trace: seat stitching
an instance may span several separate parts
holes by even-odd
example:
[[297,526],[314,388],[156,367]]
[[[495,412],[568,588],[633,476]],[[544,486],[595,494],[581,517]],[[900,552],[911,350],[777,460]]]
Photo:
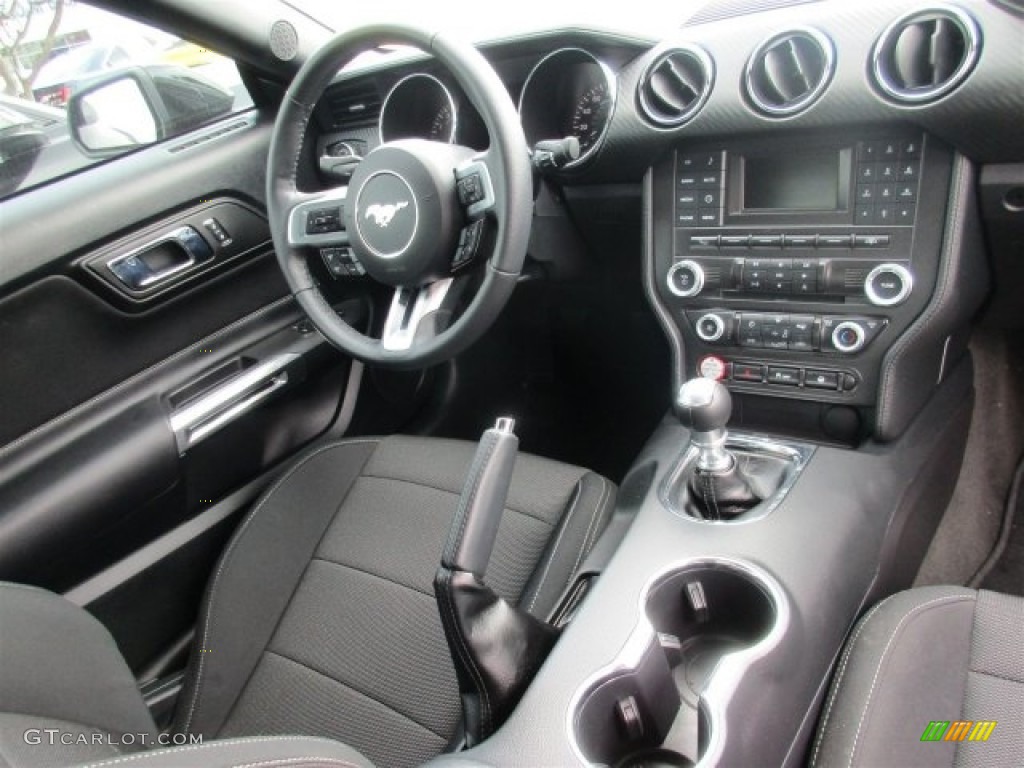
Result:
[[[361,474],[359,478],[364,478],[396,482],[427,488],[451,495],[456,496],[460,496],[462,491],[455,491],[425,482],[398,477],[373,474]],[[511,506],[505,505],[504,510],[511,511],[542,523],[553,529],[554,523],[540,516]]]
[[574,495],[572,503],[550,553],[546,564],[537,587],[526,610],[532,612],[537,599],[542,590],[559,545],[565,533],[568,528],[579,501],[582,496],[582,477],[574,487],[576,491]]
[[491,706],[487,690],[475,661],[472,656],[459,629],[450,588],[453,574],[449,569],[443,569],[448,588],[440,589],[441,594],[444,598],[444,603],[451,618],[453,633],[457,641],[456,649],[474,678],[482,698],[484,720],[482,725],[486,733],[490,732],[491,712]]
[[1019,684],[1024,684],[1024,679],[1016,678],[972,668],[967,669],[970,673],[984,676]]
[[962,595],[938,597],[915,607],[904,615],[890,636],[877,665],[857,729],[848,764],[852,767],[859,744],[860,735],[867,717],[878,678],[889,651],[896,638],[900,633],[905,623],[925,611],[942,603],[947,603],[973,600],[974,598]]
[[[209,599],[203,621],[203,636],[198,647],[203,649],[209,636],[212,611],[219,584],[219,580],[234,552],[237,544],[242,538],[249,525],[259,511],[280,487],[302,467],[314,458],[325,452],[339,447],[362,444],[380,444],[380,439],[364,439],[362,440],[343,440],[319,448],[305,457],[277,480],[248,514],[230,543],[221,560],[211,583]],[[184,726],[184,732],[189,733],[196,709],[203,678],[205,655],[201,653],[196,674],[196,680],[191,699],[189,713]]]
[[816,764],[818,754],[824,738],[824,734],[831,714],[832,709],[846,671],[847,665],[857,642],[861,634],[874,614],[891,599],[891,597],[878,603],[870,609],[858,626],[847,644],[842,656],[836,679],[833,685],[817,737],[813,754],[810,763],[812,767]]
[[267,648],[263,653],[279,657],[284,660],[302,667],[347,689],[386,708],[443,741],[447,738],[403,711],[377,698],[349,682],[344,681],[310,664],[278,651]]
[[599,513],[602,509],[605,501],[609,493],[609,483],[601,476],[596,476],[602,481],[602,494],[594,510],[578,555],[569,576],[570,581],[575,574],[578,568],[581,564],[585,554],[588,550],[588,544],[592,531],[596,534],[596,530],[595,525],[599,517]]
[[314,556],[311,561],[319,561],[334,566],[354,571],[389,583],[427,597],[433,599],[435,595],[405,583],[371,571],[356,567],[350,564],[333,560],[320,556]]
[[342,766],[349,768],[360,768],[355,764],[339,758],[310,756],[301,757],[283,758],[271,760],[238,764],[233,764],[230,768],[269,768],[272,766],[283,766],[290,765],[294,766],[309,765],[321,765],[328,764]]
[[131,755],[79,765],[74,768],[105,768],[109,766],[118,765],[145,759],[155,754],[163,755],[184,753],[233,745],[278,742],[301,741],[317,741],[322,743],[336,745],[341,743],[332,740],[319,737],[301,736],[262,736],[258,737],[246,737],[213,741],[208,743],[178,747],[165,748],[155,751],[138,752]]

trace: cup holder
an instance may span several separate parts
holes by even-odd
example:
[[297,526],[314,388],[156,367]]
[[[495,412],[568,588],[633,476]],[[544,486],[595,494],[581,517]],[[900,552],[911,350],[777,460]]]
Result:
[[645,617],[613,664],[596,675],[582,690],[573,709],[573,731],[580,754],[591,763],[625,768],[693,766],[700,760],[714,732],[703,697],[722,660],[750,650],[765,641],[779,624],[781,593],[770,578],[753,567],[737,562],[715,562],[694,563],[674,570],[654,580],[644,598]]

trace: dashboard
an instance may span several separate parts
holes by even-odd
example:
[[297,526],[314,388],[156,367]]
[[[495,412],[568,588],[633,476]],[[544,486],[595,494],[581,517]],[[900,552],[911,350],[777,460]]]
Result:
[[[987,292],[990,269],[1008,272],[1020,231],[1007,227],[991,241],[991,265],[978,253],[965,265],[950,247],[950,223],[970,228],[979,194],[996,218],[1020,211],[1020,164],[1024,159],[1024,91],[1021,87],[1022,12],[1019,4],[989,0],[957,2],[780,2],[718,2],[700,8],[683,26],[658,40],[588,29],[554,30],[480,45],[517,106],[528,144],[575,137],[579,156],[545,175],[571,208],[581,189],[631,189],[644,198],[644,289],[672,347],[676,382],[697,374],[722,379],[734,392],[802,403],[808,419],[842,442],[899,432],[899,413],[917,408],[966,344],[951,330],[965,318],[951,314],[948,328],[935,321],[948,315],[950,278],[963,298]],[[429,58],[413,54],[341,72],[315,111],[317,160],[308,183],[330,184],[331,154],[364,155],[382,142],[411,136],[483,149],[489,142],[481,118],[453,78]],[[919,351],[905,346],[933,332],[939,338],[922,369]],[[989,168],[1000,184],[977,191]],[[917,361],[907,380],[903,372],[907,358]]]

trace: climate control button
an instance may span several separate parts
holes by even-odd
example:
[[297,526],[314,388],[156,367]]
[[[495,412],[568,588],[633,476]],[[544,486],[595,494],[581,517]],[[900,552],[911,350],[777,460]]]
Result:
[[698,295],[704,287],[705,276],[703,268],[696,262],[688,259],[677,262],[670,267],[666,277],[668,290],[673,294],[681,298],[689,298]]
[[866,296],[873,305],[886,307],[895,306],[905,301],[912,291],[913,281],[911,273],[904,267],[898,264],[885,263],[878,266],[871,270],[865,279],[864,290]]

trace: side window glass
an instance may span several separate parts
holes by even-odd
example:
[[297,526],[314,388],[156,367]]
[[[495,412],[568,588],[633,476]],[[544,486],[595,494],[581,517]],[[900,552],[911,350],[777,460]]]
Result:
[[151,143],[166,140],[253,106],[233,61],[186,40],[77,0],[19,0],[0,4],[0,199],[71,174],[85,171],[94,164]]

